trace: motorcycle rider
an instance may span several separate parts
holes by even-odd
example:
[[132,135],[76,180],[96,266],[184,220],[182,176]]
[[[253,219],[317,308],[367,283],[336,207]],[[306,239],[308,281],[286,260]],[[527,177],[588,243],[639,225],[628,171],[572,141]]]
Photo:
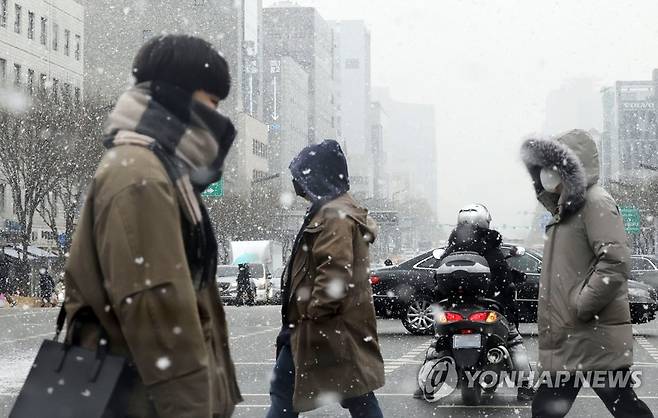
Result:
[[[481,204],[471,204],[460,209],[458,216],[458,224],[449,237],[448,246],[441,258],[457,252],[476,252],[487,260],[492,275],[493,285],[489,291],[488,297],[499,302],[503,310],[502,314],[507,318],[511,325],[508,340],[508,346],[514,367],[518,371],[523,373],[523,377],[518,388],[517,397],[518,401],[530,401],[536,392],[528,379],[531,371],[527,351],[523,343],[523,339],[518,330],[518,308],[514,296],[514,277],[501,249],[502,235],[498,232],[490,228],[492,218],[487,208]],[[414,398],[423,398],[422,390],[419,388],[414,394]]]

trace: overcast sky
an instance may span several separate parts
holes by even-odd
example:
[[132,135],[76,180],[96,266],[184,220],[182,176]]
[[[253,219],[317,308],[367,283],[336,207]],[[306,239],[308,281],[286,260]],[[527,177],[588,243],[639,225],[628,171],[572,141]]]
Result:
[[[453,223],[459,206],[474,201],[487,203],[497,224],[526,224],[530,219],[521,212],[534,210],[535,202],[529,181],[518,157],[518,150],[523,137],[544,128],[546,96],[571,78],[594,78],[597,87],[611,84],[618,80],[650,79],[652,69],[658,67],[658,4],[655,0],[562,1],[492,0],[297,0],[297,4],[316,7],[325,19],[363,19],[371,30],[373,85],[390,87],[394,97],[403,101],[435,104],[436,111],[440,208],[440,222]],[[513,230],[505,230],[508,236],[514,235]],[[264,0],[266,6],[276,2]]]

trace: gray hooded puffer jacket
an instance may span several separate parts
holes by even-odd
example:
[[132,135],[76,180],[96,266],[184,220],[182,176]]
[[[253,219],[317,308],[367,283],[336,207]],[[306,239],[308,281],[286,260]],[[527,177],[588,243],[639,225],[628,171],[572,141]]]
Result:
[[[554,216],[547,229],[539,294],[538,320],[539,338],[539,368],[544,371],[575,370],[591,371],[627,368],[633,363],[632,351],[633,343],[627,284],[630,274],[630,251],[621,215],[615,201],[599,184],[599,162],[596,144],[586,131],[573,130],[554,140],[527,140],[522,147],[522,158],[533,180],[538,199]],[[539,174],[542,167],[554,167],[560,175],[563,189],[560,196],[549,193],[541,186]]]

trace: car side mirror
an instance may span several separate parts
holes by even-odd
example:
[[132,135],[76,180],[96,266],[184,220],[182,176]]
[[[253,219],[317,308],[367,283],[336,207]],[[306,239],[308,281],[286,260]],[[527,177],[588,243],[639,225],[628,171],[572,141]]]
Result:
[[435,249],[432,254],[434,258],[438,260],[441,259],[442,256],[444,252],[443,250]]
[[391,259],[387,259],[384,261],[384,265],[387,266],[393,266],[393,261]]

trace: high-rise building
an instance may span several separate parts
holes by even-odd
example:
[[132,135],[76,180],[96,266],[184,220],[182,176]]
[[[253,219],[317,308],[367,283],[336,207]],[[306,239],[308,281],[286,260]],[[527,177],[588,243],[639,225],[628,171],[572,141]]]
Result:
[[85,85],[91,97],[97,96],[110,100],[114,99],[133,83],[131,64],[135,54],[146,41],[161,34],[181,33],[199,36],[210,42],[221,51],[229,64],[232,78],[231,96],[222,105],[222,110],[231,116],[244,112],[260,119],[262,101],[259,94],[262,77],[262,41],[261,22],[262,0],[198,0],[183,3],[173,0],[147,1],[85,0],[85,24],[88,29],[87,56],[85,63]]
[[373,171],[376,163],[373,153],[373,149],[370,118],[371,96],[371,45],[370,33],[363,21],[353,20],[333,22],[336,50],[335,54],[336,74],[340,82],[336,84],[340,100],[337,106],[337,118],[342,141],[345,145],[345,151],[349,162],[352,191],[357,197],[368,198],[373,197],[375,188]]
[[268,69],[265,74],[264,101],[264,121],[269,127],[269,152],[270,170],[272,174],[277,173],[281,175],[281,189],[286,189],[291,187],[287,174],[289,165],[293,158],[308,144],[309,103],[308,86],[308,75],[300,65],[288,55],[282,57],[266,54]]
[[622,179],[636,175],[638,171],[648,166],[653,167],[658,166],[658,137],[656,116],[655,83],[651,80],[645,81],[617,81],[614,87],[602,89],[602,97],[604,109],[604,129],[601,143],[602,163],[604,182]]
[[83,88],[83,65],[85,61],[86,41],[83,20],[83,7],[79,0],[62,0],[55,3],[44,0],[0,0],[0,72],[0,82],[4,87],[15,88],[32,94],[49,92],[56,100],[81,100]]
[[438,183],[436,137],[435,113],[433,105],[398,102],[391,97],[387,89],[375,88],[372,94],[381,105],[388,116],[389,126],[383,136],[383,145],[386,155],[386,166],[389,188],[388,193],[391,198],[398,199],[403,195],[425,200],[432,209],[436,215],[438,207]]
[[264,33],[264,38],[266,45],[266,54],[270,57],[276,56],[281,57],[288,56],[298,63],[308,75],[308,96],[309,106],[307,143],[319,142],[324,139],[337,137],[334,89],[334,48],[333,33],[331,27],[318,13],[314,8],[282,6],[263,9]]
[[230,117],[238,129],[234,150],[228,155],[225,171],[225,191],[249,198],[252,182],[269,172],[266,162],[268,145],[267,126],[262,123],[263,111],[262,91],[263,87],[263,61],[262,0],[196,0],[183,3],[172,0],[161,0],[156,2],[117,0],[86,0],[85,21],[88,31],[87,49],[88,55],[85,61],[85,84],[88,97],[112,101],[134,82],[130,65],[138,49],[150,38],[164,34],[181,33],[202,37],[219,49],[228,62],[232,79],[231,92],[227,100],[220,103],[220,111]]

